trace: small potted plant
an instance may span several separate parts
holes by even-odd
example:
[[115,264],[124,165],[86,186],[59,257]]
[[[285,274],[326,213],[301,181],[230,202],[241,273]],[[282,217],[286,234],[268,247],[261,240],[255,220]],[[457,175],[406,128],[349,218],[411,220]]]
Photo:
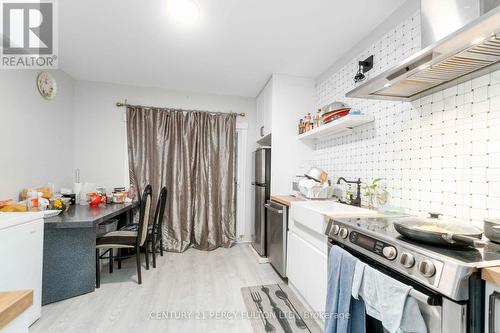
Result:
[[389,194],[386,188],[381,186],[380,183],[384,178],[375,178],[371,184],[365,184],[363,187],[364,192],[363,195],[368,198],[368,207],[373,210],[374,206],[374,201],[376,198],[378,205],[384,205],[387,203]]

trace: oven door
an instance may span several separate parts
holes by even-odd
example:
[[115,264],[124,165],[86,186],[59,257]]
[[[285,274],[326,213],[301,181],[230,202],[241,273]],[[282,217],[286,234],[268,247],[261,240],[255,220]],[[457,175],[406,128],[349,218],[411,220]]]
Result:
[[[334,245],[338,245],[351,254],[371,267],[395,279],[404,284],[412,287],[410,295],[417,301],[422,315],[427,327],[428,333],[467,333],[467,304],[454,302],[427,288],[410,280],[401,274],[391,270],[363,254],[334,241],[335,240],[329,239],[328,250]],[[366,332],[375,333],[383,333],[387,332],[383,327],[380,321],[367,315],[366,320]]]

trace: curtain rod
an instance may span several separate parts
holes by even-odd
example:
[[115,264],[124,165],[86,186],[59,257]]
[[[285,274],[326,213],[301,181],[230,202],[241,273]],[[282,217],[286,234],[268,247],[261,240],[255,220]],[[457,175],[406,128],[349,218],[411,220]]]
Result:
[[[126,99],[125,102],[116,102],[116,107],[123,107],[132,106],[131,104],[127,104],[127,103]],[[243,117],[247,116],[246,115],[245,113],[239,113],[236,115]],[[148,106],[144,106],[142,107],[149,108],[157,108],[159,107]]]

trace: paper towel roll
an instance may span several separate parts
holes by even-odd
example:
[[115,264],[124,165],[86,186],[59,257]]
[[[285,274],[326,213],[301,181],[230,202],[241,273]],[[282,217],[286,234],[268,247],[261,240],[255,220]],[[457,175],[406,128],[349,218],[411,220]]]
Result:
[[77,204],[81,204],[81,197],[82,187],[82,183],[74,183],[73,188],[73,192],[75,195],[75,203]]

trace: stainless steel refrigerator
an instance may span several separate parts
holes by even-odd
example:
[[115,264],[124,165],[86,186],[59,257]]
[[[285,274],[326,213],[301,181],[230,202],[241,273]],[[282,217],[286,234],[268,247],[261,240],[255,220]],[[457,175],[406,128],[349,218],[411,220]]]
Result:
[[263,147],[256,150],[253,154],[253,158],[255,167],[254,170],[254,178],[252,184],[254,188],[255,198],[255,215],[254,232],[252,245],[259,255],[264,257],[267,255],[266,250],[266,218],[265,205],[270,196],[270,182],[271,160],[271,149],[267,147]]

